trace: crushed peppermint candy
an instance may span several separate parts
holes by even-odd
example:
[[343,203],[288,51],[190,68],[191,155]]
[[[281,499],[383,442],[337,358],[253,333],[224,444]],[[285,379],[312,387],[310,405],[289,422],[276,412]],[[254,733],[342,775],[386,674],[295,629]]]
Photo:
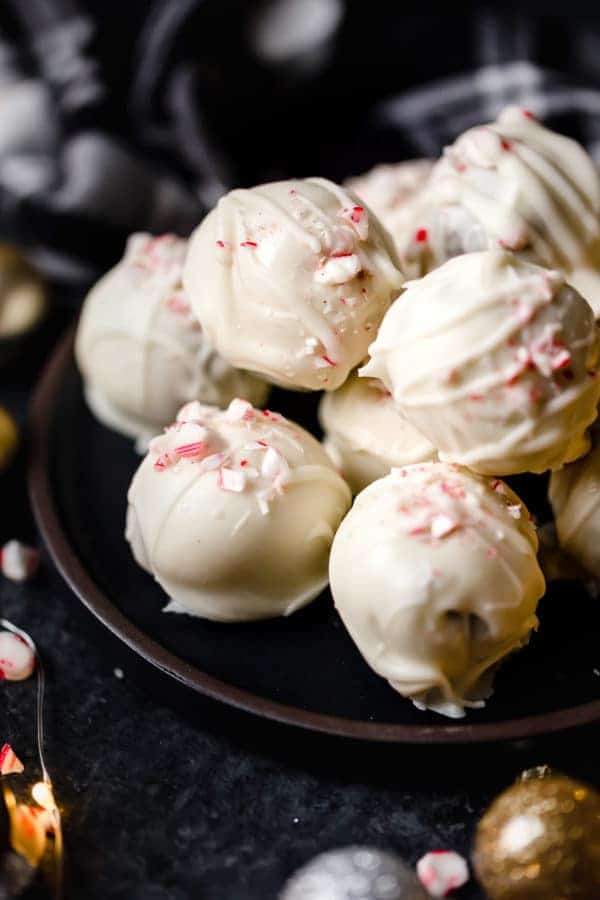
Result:
[[204,405],[198,401],[194,400],[189,402],[182,407],[179,411],[176,418],[176,422],[182,424],[192,423],[201,424],[203,417],[209,412],[213,409]]
[[128,263],[139,269],[145,270],[151,273],[170,273],[174,275],[181,272],[187,247],[187,241],[172,234],[166,234],[155,237],[145,233],[138,233],[131,236],[128,241],[125,256]]
[[184,295],[183,291],[176,291],[167,298],[166,303],[168,309],[172,312],[179,315],[189,316],[191,312],[191,308]]
[[154,462],[153,467],[156,471],[161,472],[165,471],[177,461],[177,458],[172,453],[166,452],[159,455]]
[[362,270],[363,266],[358,253],[344,252],[333,254],[320,263],[315,273],[314,278],[319,283],[331,285],[344,284],[350,281],[358,275]]
[[235,422],[240,421],[251,421],[254,416],[254,409],[251,403],[245,400],[239,398],[235,398],[230,403],[225,413],[225,418],[229,421]]
[[303,345],[302,349],[297,352],[297,357],[300,358],[313,355],[316,351],[319,346],[319,342],[317,338],[311,336],[306,338]]
[[17,582],[23,582],[34,576],[39,566],[40,559],[40,555],[39,551],[16,540],[11,540],[4,545],[0,551],[0,567],[3,575],[10,580]]
[[324,354],[315,360],[315,364],[317,368],[324,368],[335,367],[336,363],[328,355]]
[[192,443],[178,446],[173,449],[176,456],[180,457],[196,459],[206,455],[209,446],[206,441],[198,441]]
[[465,499],[465,490],[459,483],[446,480],[441,483],[440,487],[443,493],[444,493],[451,497],[458,499]]
[[469,870],[466,860],[456,852],[443,850],[427,852],[417,863],[417,874],[420,881],[431,897],[439,898],[448,896],[455,890],[467,883],[469,879]]
[[15,681],[25,680],[33,673],[35,666],[35,654],[29,645],[19,636],[9,631],[1,631],[0,636],[0,680]]
[[[219,423],[253,423],[262,432],[262,423],[267,427],[267,435],[275,423],[284,421],[280,415],[269,410],[257,410],[246,400],[235,398],[224,411],[202,405],[194,401],[181,410],[175,424],[165,429],[165,433],[153,439],[149,445],[149,462],[158,473],[171,468],[176,472],[189,471],[188,466],[194,463],[198,477],[214,471],[218,488],[224,491],[242,494],[251,484],[253,494],[263,515],[269,513],[269,504],[277,494],[281,494],[290,474],[290,466],[283,452],[262,437],[248,441],[247,428],[240,432],[247,438],[243,445],[239,443],[235,431],[220,432]],[[259,451],[258,457],[249,458],[250,451]]]
[[434,517],[431,523],[430,530],[431,536],[434,538],[443,538],[450,534],[460,527],[457,520],[445,514],[441,514]]
[[24,765],[8,743],[5,743],[0,750],[0,775],[4,776],[14,774],[21,774],[24,770]]
[[236,470],[221,466],[218,470],[217,481],[218,485],[221,489],[226,491],[240,493],[244,491],[246,484],[246,473],[242,471]]
[[361,241],[365,241],[368,239],[369,225],[368,216],[367,212],[363,206],[356,205],[351,207],[345,207],[341,210],[340,215],[349,221],[356,232]]
[[522,509],[521,504],[513,504],[511,505],[507,505],[506,509],[509,513],[514,519],[521,519]]

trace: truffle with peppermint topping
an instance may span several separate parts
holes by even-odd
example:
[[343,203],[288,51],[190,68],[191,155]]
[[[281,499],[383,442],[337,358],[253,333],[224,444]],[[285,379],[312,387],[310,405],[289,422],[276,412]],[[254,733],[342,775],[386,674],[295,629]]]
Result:
[[396,409],[390,393],[378,379],[360,378],[354,373],[338,391],[323,394],[319,409],[319,418],[325,434],[325,449],[352,489],[353,493],[357,493],[373,481],[387,474],[392,467],[434,459],[436,455],[435,447],[410,424]]
[[501,659],[526,644],[537,625],[536,608],[546,586],[536,556],[538,540],[527,509],[502,480],[485,478],[460,467],[441,463],[423,463],[393,470],[360,493],[334,538],[330,563],[331,588],[337,610],[366,662],[397,691],[418,705],[452,717],[461,717],[467,707],[480,706],[490,693],[492,676]]
[[168,233],[159,237],[138,233],[129,238],[123,259],[94,286],[85,301],[77,335],[76,356],[84,381],[86,398],[92,411],[100,421],[126,435],[147,440],[172,421],[181,405],[193,399],[225,407],[235,396],[242,396],[260,405],[267,399],[268,387],[262,380],[233,368],[214,351],[193,314],[182,290],[181,277],[187,242]]
[[510,107],[503,111],[495,122],[469,129],[445,150],[405,218],[403,239],[397,242],[404,269],[414,277],[425,274],[452,257],[463,253],[501,247],[515,251],[530,261],[567,272],[570,280],[588,298],[596,314],[600,314],[600,178],[593,160],[580,144],[545,127],[526,109]]
[[391,392],[398,410],[437,448],[440,460],[462,464],[484,474],[503,475],[556,469],[586,453],[589,447],[588,426],[595,420],[600,388],[597,370],[600,347],[599,335],[590,306],[564,279],[563,274],[528,263],[508,251],[490,250],[456,257],[419,280],[408,283],[403,296],[391,307],[369,352],[371,360],[359,374],[380,378]]
[[333,536],[351,501],[350,491],[315,438],[298,425],[269,410],[261,411],[236,398],[225,412],[193,401],[180,411],[176,423],[151,442],[148,453],[135,474],[128,493],[127,537],[136,561],[153,575],[171,599],[167,609],[225,622],[259,619],[289,614],[313,600],[326,585],[329,553]]
[[382,226],[354,194],[321,177],[264,184],[249,190],[235,190],[224,196],[192,235],[183,275],[184,286],[190,302],[218,351],[234,366],[254,371],[271,381],[287,388],[309,390],[334,390],[344,382],[352,369],[361,362],[387,308],[400,291],[402,280],[392,242]]
[[586,571],[596,578],[600,578],[600,433],[597,427],[592,430],[593,447],[590,453],[584,457],[552,474],[550,482],[549,495],[555,518],[556,532],[560,546]]
[[366,173],[349,179],[345,182],[345,186],[353,190],[368,207],[374,212],[393,238],[402,247],[408,225],[412,221],[414,201],[427,182],[434,165],[434,160],[424,158],[404,161],[397,163],[377,165]]

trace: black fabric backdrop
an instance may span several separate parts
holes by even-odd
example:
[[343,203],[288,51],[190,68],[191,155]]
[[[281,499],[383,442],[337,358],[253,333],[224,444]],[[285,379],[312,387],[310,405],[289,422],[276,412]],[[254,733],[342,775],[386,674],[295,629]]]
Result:
[[[3,236],[27,244],[36,262],[53,276],[84,283],[120,255],[125,235],[134,229],[189,231],[226,188],[287,176],[320,174],[339,180],[380,162],[436,153],[465,127],[491,118],[507,103],[524,103],[553,125],[581,137],[594,153],[600,149],[600,20],[571,2],[568,17],[530,3],[526,14],[518,4],[503,4],[501,13],[486,5],[427,4],[427,16],[420,3],[380,3],[363,0],[153,0],[108,0],[2,0],[0,7],[0,215]],[[329,24],[302,41],[298,36],[322,19]]]

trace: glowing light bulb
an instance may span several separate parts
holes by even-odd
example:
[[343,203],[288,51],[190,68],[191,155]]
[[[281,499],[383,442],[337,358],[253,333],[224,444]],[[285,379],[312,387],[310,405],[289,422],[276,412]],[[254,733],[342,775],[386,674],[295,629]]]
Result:
[[38,805],[49,812],[56,809],[56,805],[51,784],[50,782],[44,781],[35,783],[31,790],[32,797]]

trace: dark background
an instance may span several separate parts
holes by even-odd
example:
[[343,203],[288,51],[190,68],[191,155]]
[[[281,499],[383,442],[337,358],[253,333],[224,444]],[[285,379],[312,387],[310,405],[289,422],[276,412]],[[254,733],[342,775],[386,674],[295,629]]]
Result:
[[[182,197],[151,224],[187,232],[217,189],[287,175],[321,174],[340,179],[382,161],[437,152],[459,129],[492,116],[505,101],[553,98],[547,121],[583,138],[592,149],[600,129],[594,96],[600,80],[600,25],[574,3],[567,18],[542,7],[464,5],[422,14],[422,4],[353,3],[323,59],[272,65],[257,60],[248,39],[258,4],[237,2],[91,3],[4,0],[0,5],[0,34],[20,78],[32,77],[48,88],[56,133],[34,153],[17,150],[33,165],[47,165],[48,176],[39,189],[24,191],[0,169],[0,233],[25,245],[50,277],[55,309],[40,338],[1,373],[0,398],[24,424],[30,391],[43,361],[94,274],[119,256],[126,232],[149,225],[151,192],[166,179],[177,182]],[[0,580],[0,613],[29,631],[39,643],[48,671],[48,761],[65,814],[69,896],[90,900],[274,900],[289,872],[319,851],[355,842],[396,850],[412,865],[425,850],[446,847],[468,854],[476,820],[490,799],[529,765],[547,763],[600,785],[597,727],[517,745],[445,748],[372,747],[304,735],[195,700],[191,709],[170,709],[153,678],[106,636],[65,587],[47,558],[37,579],[22,587]],[[516,65],[518,77],[481,90],[475,78],[458,101],[418,100],[414,116],[382,116],[380,105],[424,84],[493,66]],[[9,741],[34,772],[33,682],[0,686],[0,739]],[[0,478],[0,539],[36,540],[25,491],[25,452],[14,469]],[[83,15],[90,28],[81,52],[89,64],[62,82],[47,67],[58,51],[39,39]],[[65,154],[75,139],[91,132],[106,135],[110,146],[79,184]],[[65,102],[74,83],[97,85],[76,102]],[[180,23],[165,36],[165,15],[171,11]],[[459,896],[482,897],[473,883]],[[67,41],[66,59],[72,59],[77,42]],[[129,153],[130,169],[113,148]],[[113,676],[116,665],[126,672],[123,681]]]
[[[556,127],[581,137],[594,152],[600,143],[600,16],[581,1],[568,4],[514,3],[495,4],[393,3],[359,0],[320,0],[339,5],[340,18],[327,40],[304,51],[275,57],[261,52],[260,27],[269,11],[286,0],[109,0],[2,0],[0,7],[0,85],[32,78],[43,92],[35,140],[14,154],[27,171],[3,166],[0,138],[0,210],[3,232],[29,244],[42,267],[83,283],[119,256],[126,233],[142,227],[187,232],[224,189],[282,177],[321,174],[339,181],[383,161],[438,154],[445,144],[470,125],[489,120],[508,102],[527,105]],[[429,97],[421,94],[423,86],[435,86]],[[296,1],[310,11],[312,0]],[[3,105],[5,128],[11,111]],[[65,271],[65,260],[80,266]]]

